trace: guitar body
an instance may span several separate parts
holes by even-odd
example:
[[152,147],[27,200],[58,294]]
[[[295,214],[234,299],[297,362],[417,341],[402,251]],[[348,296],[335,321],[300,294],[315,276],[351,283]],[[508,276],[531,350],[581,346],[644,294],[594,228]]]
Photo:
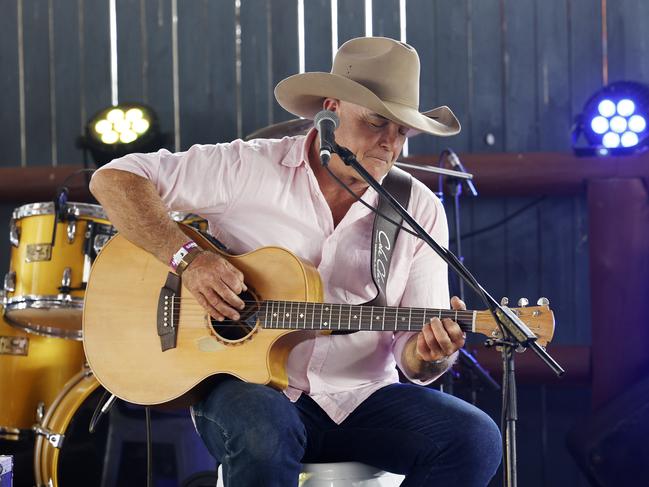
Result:
[[[109,391],[125,401],[143,405],[149,405],[173,402],[175,406],[191,404],[198,399],[199,385],[216,374],[230,374],[248,382],[269,385],[282,390],[287,384],[285,365],[290,349],[301,340],[311,337],[315,332],[295,333],[295,330],[267,329],[257,326],[243,338],[232,340],[218,336],[207,313],[184,287],[181,292],[180,316],[177,325],[176,347],[163,351],[157,329],[159,295],[170,269],[150,254],[118,235],[107,243],[95,261],[85,296],[83,320],[83,343],[88,363],[100,383]],[[276,247],[265,247],[241,256],[232,256],[222,253],[191,228],[182,227],[202,247],[220,253],[244,273],[247,286],[259,300],[276,300],[321,302],[323,297],[322,283],[316,269],[287,250]]]

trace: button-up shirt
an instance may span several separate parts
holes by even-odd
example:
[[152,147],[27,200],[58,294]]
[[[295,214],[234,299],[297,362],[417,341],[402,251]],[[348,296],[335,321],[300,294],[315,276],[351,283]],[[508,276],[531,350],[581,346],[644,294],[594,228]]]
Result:
[[[148,154],[132,154],[116,160],[103,167],[132,172],[151,181],[170,210],[197,214],[208,221],[210,232],[225,244],[231,253],[240,254],[265,246],[280,246],[288,249],[317,268],[323,281],[325,302],[357,305],[370,301],[378,293],[371,278],[370,247],[374,214],[359,202],[355,202],[337,226],[308,161],[308,151],[316,132],[312,131],[305,136],[251,140],[212,145],[194,145],[187,151],[173,154],[166,150]],[[288,356],[287,369],[290,384],[284,392],[292,402],[303,393],[309,394],[335,422],[340,423],[368,396],[382,387],[398,381],[397,364],[405,374],[401,359],[403,348],[414,332],[385,332],[362,331],[346,335],[314,334],[294,347]],[[386,291],[387,306],[449,308],[447,265],[423,242],[401,231],[394,247]],[[408,210],[418,222],[440,245],[448,246],[447,222],[441,201],[422,183],[414,178]],[[378,194],[369,187],[361,198],[370,205],[377,206]]]

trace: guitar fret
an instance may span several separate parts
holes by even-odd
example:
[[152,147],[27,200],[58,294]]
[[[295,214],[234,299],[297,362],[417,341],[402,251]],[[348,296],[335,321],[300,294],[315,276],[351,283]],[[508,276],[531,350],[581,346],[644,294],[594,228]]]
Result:
[[361,330],[362,330],[362,318],[363,306],[359,306],[360,312],[359,311],[358,325],[358,329]]
[[336,329],[340,329],[340,325],[342,316],[342,304],[339,304],[338,307],[339,316],[338,314],[338,320],[336,324]]
[[386,309],[387,308],[383,307],[383,311],[382,324],[382,331],[385,331],[385,313]]
[[348,316],[348,330],[349,330],[351,326],[351,322],[352,310],[353,306],[351,305],[349,305]]
[[407,327],[408,325],[408,331],[411,331],[412,315],[412,308],[409,308],[409,313],[408,322]]

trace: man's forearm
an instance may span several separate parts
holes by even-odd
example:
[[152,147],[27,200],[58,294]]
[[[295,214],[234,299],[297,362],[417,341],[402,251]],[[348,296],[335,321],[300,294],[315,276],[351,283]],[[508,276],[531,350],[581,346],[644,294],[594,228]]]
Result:
[[104,208],[112,224],[130,241],[156,256],[161,261],[167,263],[175,251],[186,242],[187,238],[176,224],[169,216],[167,209],[157,192],[154,185],[148,180],[132,173],[125,171],[113,169],[105,169],[94,176],[91,182],[90,190]]
[[436,378],[440,376],[453,365],[457,357],[457,352],[437,363],[424,361],[418,355],[416,350],[417,344],[417,335],[413,335],[408,341],[403,349],[402,356],[402,364],[405,369],[404,372],[411,377],[418,380],[425,381]]

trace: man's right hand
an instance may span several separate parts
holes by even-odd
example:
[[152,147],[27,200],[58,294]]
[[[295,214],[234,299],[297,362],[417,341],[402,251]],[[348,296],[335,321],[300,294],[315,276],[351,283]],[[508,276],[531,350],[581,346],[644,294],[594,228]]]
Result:
[[183,284],[194,296],[197,300],[208,312],[211,316],[220,321],[225,319],[238,320],[239,316],[238,310],[244,309],[244,303],[237,295],[247,290],[243,273],[235,267],[223,257],[216,253],[209,251],[202,251],[188,266],[182,275]]

